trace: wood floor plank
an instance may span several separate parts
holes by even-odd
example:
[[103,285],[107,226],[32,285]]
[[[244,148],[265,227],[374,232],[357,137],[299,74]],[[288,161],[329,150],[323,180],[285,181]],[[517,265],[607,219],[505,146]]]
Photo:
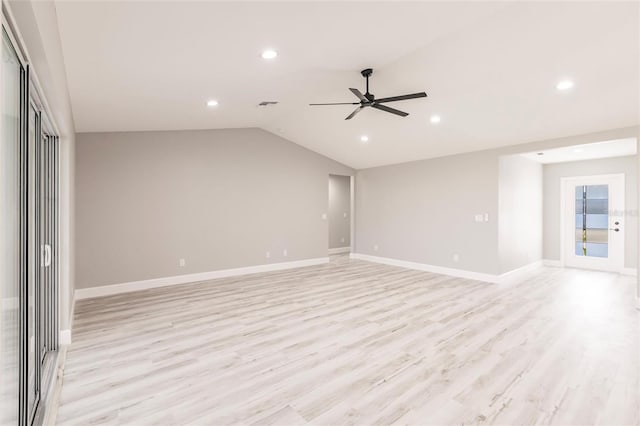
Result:
[[348,256],[334,256],[329,264],[176,286],[79,301],[76,308],[73,344],[68,348],[57,422],[61,425],[210,425],[233,424],[259,425],[340,424],[595,424],[640,425],[640,315],[634,305],[634,278],[605,273],[545,268],[518,283],[499,285],[348,259]]

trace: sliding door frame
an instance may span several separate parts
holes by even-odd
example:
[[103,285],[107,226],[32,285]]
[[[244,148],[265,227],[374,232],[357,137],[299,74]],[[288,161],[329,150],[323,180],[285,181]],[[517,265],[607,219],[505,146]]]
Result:
[[[18,281],[19,313],[18,338],[19,352],[17,410],[19,426],[43,424],[46,405],[47,390],[55,380],[57,371],[60,315],[60,270],[59,266],[60,220],[60,153],[59,132],[40,89],[37,77],[29,65],[29,60],[13,23],[13,19],[8,5],[2,2],[1,25],[2,31],[6,34],[20,66],[19,84],[18,157],[18,246]],[[30,338],[29,333],[30,326],[34,332],[34,372],[29,365]],[[49,267],[44,264],[42,245],[45,241],[50,246]],[[33,318],[29,317],[29,297],[34,297]],[[30,122],[35,118],[34,140],[30,140]],[[33,389],[29,389],[29,374],[35,374]],[[29,392],[33,392],[34,398],[31,406]]]

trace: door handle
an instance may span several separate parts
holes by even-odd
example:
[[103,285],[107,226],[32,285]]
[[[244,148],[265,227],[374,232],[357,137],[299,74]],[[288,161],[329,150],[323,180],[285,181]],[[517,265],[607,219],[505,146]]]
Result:
[[47,267],[51,265],[51,246],[47,244],[46,243],[44,247],[45,249],[45,253],[44,266]]
[[620,229],[616,227],[617,228],[609,228],[609,230],[612,230],[616,232],[619,232]]

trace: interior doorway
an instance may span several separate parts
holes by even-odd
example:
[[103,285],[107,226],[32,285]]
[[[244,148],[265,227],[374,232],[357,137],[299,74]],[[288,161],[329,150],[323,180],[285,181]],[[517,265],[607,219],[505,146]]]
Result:
[[564,266],[615,272],[627,275],[636,275],[638,264],[638,239],[640,222],[638,218],[638,168],[637,139],[630,137],[547,149],[521,154],[527,159],[543,164],[543,260],[546,265],[560,267]]
[[624,267],[625,251],[624,237],[625,219],[625,174],[612,174],[590,176],[563,178],[562,183],[563,217],[562,235],[564,262],[566,266],[617,272],[622,272]]
[[328,249],[328,254],[350,253],[352,244],[352,176],[329,175],[328,190],[329,197],[328,204],[328,240],[329,244]]

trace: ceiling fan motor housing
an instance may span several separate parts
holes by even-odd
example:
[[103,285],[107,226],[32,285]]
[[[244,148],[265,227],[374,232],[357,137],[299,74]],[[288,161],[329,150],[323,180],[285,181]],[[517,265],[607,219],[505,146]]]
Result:
[[368,77],[372,75],[373,71],[373,69],[369,68],[362,70],[361,73],[363,77]]

